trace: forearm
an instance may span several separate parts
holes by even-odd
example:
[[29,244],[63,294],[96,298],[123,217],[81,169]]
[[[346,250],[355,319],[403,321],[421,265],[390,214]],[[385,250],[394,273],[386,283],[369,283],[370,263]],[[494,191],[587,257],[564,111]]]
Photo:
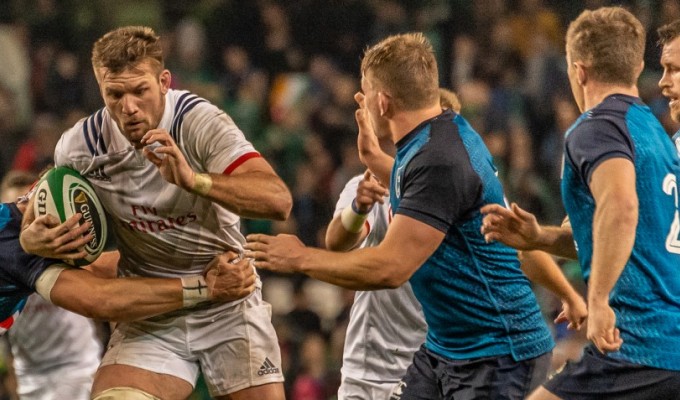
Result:
[[628,207],[604,201],[602,206],[596,207],[593,223],[593,252],[590,275],[588,285],[588,304],[608,304],[610,293],[618,280],[630,256],[634,244],[637,221],[637,207]]
[[341,215],[337,215],[329,224],[326,233],[325,239],[326,249],[333,251],[347,251],[352,249],[359,245],[366,235],[366,228],[365,227],[360,231],[355,233],[347,230],[343,225],[341,219]]
[[206,197],[240,216],[248,218],[282,220],[287,219],[292,207],[292,197],[287,187],[279,177],[267,172],[253,171],[236,175],[209,174],[212,181],[210,189],[205,196]]
[[380,150],[379,151],[370,153],[361,154],[361,160],[376,178],[385,186],[389,186],[391,177],[391,172],[394,162],[394,158]]
[[397,259],[389,259],[376,247],[370,247],[343,253],[331,252],[307,247],[298,271],[316,279],[349,289],[356,290],[373,290],[399,287],[411,276],[400,272],[404,270]]
[[526,276],[533,282],[543,286],[563,301],[571,301],[580,296],[566,278],[558,265],[549,254],[541,251],[520,251],[521,267]]
[[50,299],[54,304],[85,316],[97,319],[115,321],[130,321],[149,317],[182,308],[184,305],[182,284],[180,279],[143,278],[122,278],[106,279],[96,277],[88,271],[72,269],[67,269],[61,273],[50,293]]
[[545,226],[541,228],[540,234],[532,246],[534,250],[540,250],[554,255],[560,257],[571,259],[577,259],[577,252],[574,244],[573,235],[570,225],[569,225],[559,227],[555,226]]

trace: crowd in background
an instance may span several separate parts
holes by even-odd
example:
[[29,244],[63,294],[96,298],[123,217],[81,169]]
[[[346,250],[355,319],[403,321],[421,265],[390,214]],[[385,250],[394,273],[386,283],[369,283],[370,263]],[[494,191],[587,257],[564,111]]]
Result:
[[[364,170],[357,156],[354,93],[359,90],[359,64],[363,49],[390,34],[415,30],[425,32],[435,47],[439,63],[442,86],[452,89],[461,97],[462,114],[483,137],[493,155],[509,199],[537,215],[540,222],[558,224],[564,216],[559,190],[563,134],[579,114],[570,92],[563,53],[566,23],[584,9],[618,3],[630,8],[649,30],[645,67],[640,83],[641,96],[671,133],[677,130],[667,114],[667,104],[656,85],[660,76],[655,29],[680,17],[680,3],[676,0],[634,0],[619,2],[588,0],[279,0],[199,0],[190,2],[175,0],[87,0],[4,0],[0,4],[0,177],[17,170],[37,173],[51,162],[54,147],[63,130],[103,106],[89,61],[91,47],[96,38],[117,25],[147,25],[153,27],[165,42],[166,66],[172,73],[174,88],[190,90],[224,109],[289,186],[295,200],[291,217],[284,223],[244,220],[243,232],[296,233],[306,244],[323,247],[323,237],[339,193],[349,179]],[[285,365],[288,399],[311,400],[332,398],[337,390],[345,326],[354,293],[300,277],[264,275],[264,295],[272,304]],[[558,347],[556,353],[572,354],[584,338],[566,333],[564,327],[555,326],[555,335],[567,350]],[[545,292],[538,293],[548,321],[558,313],[560,303]],[[568,262],[563,268],[572,281],[582,286],[578,264]]]

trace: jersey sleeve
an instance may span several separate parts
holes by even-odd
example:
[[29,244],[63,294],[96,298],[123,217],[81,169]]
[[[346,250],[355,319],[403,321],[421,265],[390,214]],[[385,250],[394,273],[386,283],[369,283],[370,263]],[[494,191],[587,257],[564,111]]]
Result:
[[204,102],[194,108],[185,120],[182,132],[182,138],[186,141],[185,146],[187,152],[191,153],[199,163],[204,172],[221,173],[229,174],[241,164],[251,158],[260,156],[253,146],[245,137],[243,133],[229,116],[210,103]]
[[473,169],[466,150],[461,146],[454,148],[450,146],[439,146],[435,143],[431,143],[426,146],[410,161],[404,174],[402,186],[402,196],[395,214],[402,214],[418,220],[446,233],[453,224],[465,218],[471,209],[478,205],[482,192],[482,183],[480,177]]
[[35,288],[35,283],[39,276],[51,265],[58,262],[57,260],[45,259],[41,257],[25,253],[21,247],[19,240],[21,228],[21,213],[13,207],[3,204],[5,214],[11,216],[11,220],[5,224],[0,234],[0,285],[7,287],[14,287],[17,291],[31,293]]
[[567,136],[565,153],[568,160],[578,172],[583,182],[589,185],[592,174],[601,163],[612,158],[625,158],[634,162],[634,153],[631,138],[624,130],[611,121],[604,119],[590,119],[583,122]]
[[55,147],[54,154],[54,160],[55,166],[64,166],[72,168],[80,172],[84,171],[91,164],[93,156],[86,146],[84,139],[83,141],[84,134],[83,130],[84,120],[81,120],[63,133]]

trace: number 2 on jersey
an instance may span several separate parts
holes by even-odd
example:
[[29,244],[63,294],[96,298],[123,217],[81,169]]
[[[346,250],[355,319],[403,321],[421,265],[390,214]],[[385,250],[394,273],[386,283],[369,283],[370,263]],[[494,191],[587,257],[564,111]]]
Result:
[[670,228],[670,230],[666,240],[666,250],[672,253],[680,254],[680,214],[679,201],[678,186],[675,174],[670,173],[664,178],[663,185],[663,192],[669,195],[674,196],[675,208],[674,218]]

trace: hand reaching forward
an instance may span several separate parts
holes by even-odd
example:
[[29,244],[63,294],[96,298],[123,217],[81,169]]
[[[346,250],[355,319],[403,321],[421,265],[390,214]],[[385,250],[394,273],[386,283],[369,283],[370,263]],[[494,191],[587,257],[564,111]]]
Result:
[[276,236],[272,236],[261,234],[251,234],[247,236],[247,242],[245,246],[246,252],[246,257],[253,258],[255,267],[281,273],[291,273],[298,272],[302,262],[304,255],[305,246],[295,235],[281,234]]
[[489,204],[481,208],[481,213],[485,215],[483,221],[481,231],[484,234],[486,242],[497,241],[519,250],[536,250],[537,242],[541,235],[541,228],[534,215],[520,208],[516,203],[512,203],[510,209],[498,204]]
[[92,233],[87,233],[91,225],[89,221],[79,226],[79,220],[83,217],[79,212],[69,218],[64,223],[60,223],[59,219],[51,214],[47,214],[36,218],[21,232],[20,239],[20,243],[22,247],[27,253],[36,255],[47,258],[51,258],[65,260],[76,260],[84,258],[88,253],[82,248],[93,239]]
[[256,278],[255,271],[249,259],[240,259],[236,253],[230,251],[215,257],[207,266],[204,273],[209,293],[211,300],[227,302],[239,299],[248,296],[255,290],[256,284]]
[[567,329],[580,330],[586,321],[588,316],[588,310],[585,302],[581,296],[574,296],[574,298],[565,300],[562,301],[562,310],[559,315],[555,318],[554,323],[558,324],[559,323],[568,322]]
[[[147,132],[140,141],[145,146],[143,152],[146,158],[159,168],[161,175],[165,180],[178,186],[186,190],[191,190],[194,185],[194,179],[195,173],[186,160],[176,143],[167,131],[163,129],[152,129]],[[160,146],[151,148],[149,145],[159,142]]]

